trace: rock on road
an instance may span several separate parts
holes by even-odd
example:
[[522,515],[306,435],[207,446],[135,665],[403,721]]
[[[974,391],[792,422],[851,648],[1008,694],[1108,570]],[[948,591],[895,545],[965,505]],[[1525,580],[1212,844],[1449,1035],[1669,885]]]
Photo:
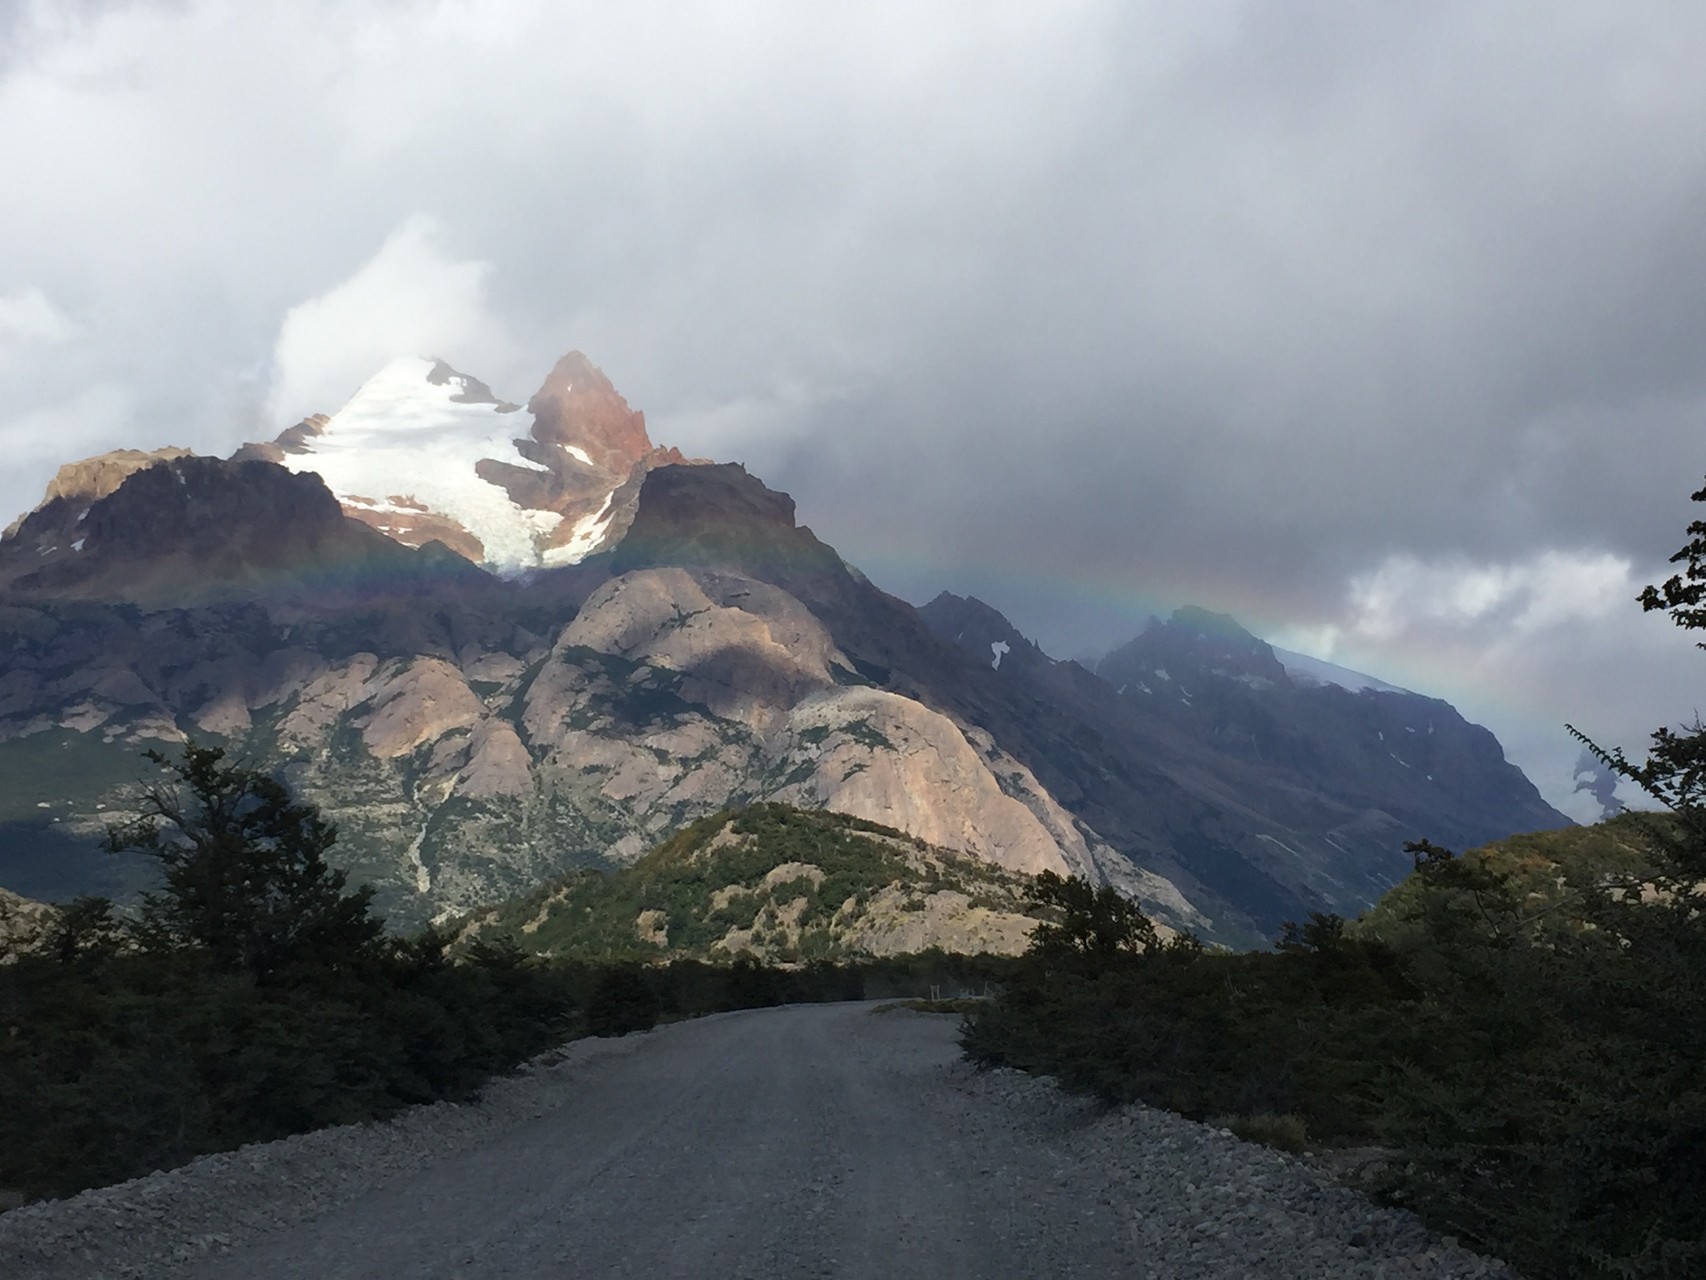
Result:
[[566,1072],[545,1073],[525,1087],[554,1090],[549,1109],[355,1193],[330,1208],[169,1272],[202,1280],[473,1280],[558,1277],[738,1278],[742,1280],[1083,1277],[1508,1276],[1501,1265],[1433,1239],[1409,1216],[1379,1209],[1289,1159],[1163,1112],[1133,1107],[1109,1113],[1014,1072],[975,1073],[958,1057],[956,1019],[851,1003],[720,1014],[655,1030]]

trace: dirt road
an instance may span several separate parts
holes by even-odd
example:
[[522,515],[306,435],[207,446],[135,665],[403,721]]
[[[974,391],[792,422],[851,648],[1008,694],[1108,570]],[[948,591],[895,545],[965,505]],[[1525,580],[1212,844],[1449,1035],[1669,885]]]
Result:
[[[952,1084],[954,1020],[854,1006],[813,1006],[717,1016],[667,1028],[642,1052],[582,1081],[578,1095],[543,1120],[280,1236],[205,1265],[193,1274],[206,1280],[541,1277],[969,1277],[1131,1273],[1107,1213],[1041,1168],[1013,1177],[1016,1134],[976,1123],[975,1108]],[[1062,1241],[1071,1241],[1072,1266],[1056,1255]]]
[[1385,1251],[1362,1230],[1374,1208],[1319,1187],[1275,1157],[1161,1113],[1114,1122],[1031,1081],[973,1076],[957,1056],[955,1019],[840,1004],[736,1013],[674,1025],[573,1079],[573,1096],[550,1113],[318,1216],[188,1270],[198,1280],[282,1280],[595,1277],[895,1280],[906,1278],[1481,1275],[1483,1260],[1419,1250],[1414,1226],[1392,1228]]

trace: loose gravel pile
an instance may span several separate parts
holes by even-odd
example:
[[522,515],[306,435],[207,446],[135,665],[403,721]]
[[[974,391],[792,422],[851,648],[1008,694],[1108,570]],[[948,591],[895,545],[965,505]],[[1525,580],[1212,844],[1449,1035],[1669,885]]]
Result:
[[971,1072],[967,1067],[956,1086],[981,1104],[977,1113],[994,1121],[1021,1116],[1044,1132],[1039,1144],[1055,1160],[1055,1183],[1077,1195],[1091,1194],[1117,1219],[1143,1263],[1133,1280],[1220,1280],[1227,1277],[1422,1278],[1429,1280],[1521,1280],[1515,1269],[1434,1234],[1411,1212],[1380,1207],[1358,1192],[1334,1182],[1308,1161],[1239,1139],[1230,1133],[1143,1104],[1107,1109],[1060,1092],[1048,1081],[1013,1071]]
[[[955,1055],[951,1025],[940,1017],[807,1008],[727,1016],[727,1030],[692,1024],[619,1039],[579,1041],[490,1086],[478,1104],[419,1107],[388,1123],[333,1129],[200,1159],[180,1169],[0,1215],[0,1278],[30,1280],[174,1276],[206,1257],[316,1217],[375,1188],[509,1135],[546,1133],[526,1127],[599,1083],[649,1070],[698,1071],[677,1061],[702,1039],[773,1033],[796,1018],[830,1036],[858,1066],[852,1080],[893,1077],[863,1105],[904,1111],[917,1106],[941,1122],[935,1135],[942,1175],[961,1187],[945,1204],[997,1206],[1011,1233],[1011,1276],[1119,1275],[1158,1280],[1217,1280],[1224,1277],[1516,1278],[1509,1268],[1433,1235],[1412,1214],[1381,1208],[1301,1161],[1163,1111],[1137,1106],[1110,1111],[1061,1093],[1047,1082],[1010,1071],[976,1072]],[[863,1149],[854,1139],[838,1154],[834,1135],[871,1127],[857,1107],[820,1114],[814,1160],[830,1172],[824,1191],[854,1196],[845,1212],[944,1237],[931,1246],[948,1260],[968,1225],[932,1208],[926,1186],[879,1205],[859,1202]],[[602,1177],[642,1195],[645,1171],[617,1166]],[[464,1195],[446,1163],[437,1177],[440,1196]],[[690,1133],[671,1128],[673,1151],[701,1151]],[[578,1113],[567,1111],[547,1124],[580,1133]],[[743,1194],[784,1197],[799,1189],[766,1185]],[[816,1210],[794,1208],[784,1219],[809,1224]],[[778,1115],[782,1129],[807,1120]],[[852,1275],[860,1265],[841,1253]]]

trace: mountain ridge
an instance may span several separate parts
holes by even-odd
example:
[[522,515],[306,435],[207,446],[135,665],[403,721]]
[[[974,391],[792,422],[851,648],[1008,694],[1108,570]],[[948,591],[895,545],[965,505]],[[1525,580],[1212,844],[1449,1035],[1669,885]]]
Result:
[[[629,473],[601,469],[610,537],[572,561],[493,576],[436,538],[412,547],[336,494],[294,453],[299,470],[241,451],[238,460],[158,458],[90,501],[51,497],[0,544],[0,764],[42,733],[79,735],[109,752],[209,734],[279,770],[342,825],[355,878],[375,881],[386,913],[406,924],[511,895],[576,865],[622,866],[669,832],[718,809],[764,800],[838,810],[1017,871],[1058,870],[1116,884],[1167,924],[1248,942],[1313,909],[1358,910],[1408,870],[1401,841],[1426,834],[1462,845],[1566,820],[1444,703],[1294,681],[1272,649],[1227,619],[1185,610],[1090,668],[1049,658],[991,606],[945,593],[919,610],[880,590],[799,522],[793,501],[735,464],[686,463],[650,447],[643,421],[584,357],[570,353],[530,404],[535,432],[511,438],[521,460],[569,453],[563,424],[594,422]],[[125,797],[105,782],[61,811],[45,775],[40,801],[12,800],[0,826],[37,865],[68,840],[89,840]],[[423,362],[404,371],[439,399],[413,432],[445,430],[441,401],[462,394],[467,412],[520,423],[522,411],[451,368]],[[1438,757],[1468,753],[1450,788],[1421,784],[1434,762],[1410,736],[1429,738]],[[510,476],[476,471],[472,482],[508,496]],[[1404,734],[1372,765],[1367,743]]]

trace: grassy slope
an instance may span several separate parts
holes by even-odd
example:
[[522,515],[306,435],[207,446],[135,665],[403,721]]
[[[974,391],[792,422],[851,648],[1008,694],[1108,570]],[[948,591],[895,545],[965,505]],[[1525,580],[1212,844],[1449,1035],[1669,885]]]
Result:
[[472,927],[512,932],[529,950],[574,958],[710,957],[748,951],[761,958],[785,962],[837,958],[861,952],[872,927],[904,926],[910,913],[936,922],[937,946],[966,952],[1017,948],[988,945],[998,937],[1013,938],[1018,917],[1026,916],[1026,878],[964,856],[939,850],[879,825],[837,814],[766,804],[710,816],[686,827],[627,868],[613,872],[578,871],[470,919]]
[[[1647,833],[1665,818],[1653,813],[1630,813],[1596,824],[1518,835],[1463,853],[1463,862],[1511,878],[1513,888],[1522,896],[1525,913],[1543,913],[1556,907],[1559,917],[1568,917],[1569,903],[1582,886],[1611,879],[1641,879],[1650,869]],[[1353,925],[1353,931],[1401,946],[1417,941],[1418,928],[1411,921],[1420,911],[1423,894],[1459,898],[1413,874],[1397,885]]]

